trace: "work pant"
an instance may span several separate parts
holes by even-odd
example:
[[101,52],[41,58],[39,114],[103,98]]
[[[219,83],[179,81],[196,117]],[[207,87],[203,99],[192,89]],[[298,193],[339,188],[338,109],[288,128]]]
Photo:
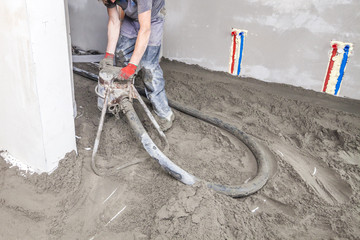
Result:
[[[163,72],[159,64],[160,53],[164,19],[160,17],[152,21],[151,26],[151,33],[148,45],[139,65],[139,74],[142,78],[143,84],[144,82],[147,97],[150,101],[156,114],[160,117],[169,119],[172,114],[172,111],[168,104],[168,100],[165,91],[165,81],[163,77]],[[135,47],[137,36],[140,26],[138,22],[126,17],[125,17],[122,23],[121,30],[115,53],[115,61],[117,66],[121,67],[125,67],[129,62]]]

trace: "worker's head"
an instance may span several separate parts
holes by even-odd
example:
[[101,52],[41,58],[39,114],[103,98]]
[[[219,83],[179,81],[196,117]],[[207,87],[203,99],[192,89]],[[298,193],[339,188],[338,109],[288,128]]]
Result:
[[[117,0],[103,0],[101,1],[105,4],[107,4],[111,2],[113,3]],[[99,0],[99,1],[100,1],[101,0]]]

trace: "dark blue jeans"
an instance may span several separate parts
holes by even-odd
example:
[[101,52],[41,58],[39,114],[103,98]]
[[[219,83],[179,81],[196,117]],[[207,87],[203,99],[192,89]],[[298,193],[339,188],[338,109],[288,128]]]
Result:
[[[159,64],[159,61],[162,35],[163,19],[161,18],[156,21],[156,19],[152,21],[150,38],[149,43],[138,67],[140,76],[141,76],[144,83],[147,97],[151,102],[155,112],[160,117],[170,119],[172,111],[168,104],[168,100],[165,91],[165,81],[163,77],[163,72]],[[125,17],[121,27],[121,33],[116,47],[115,58],[116,65],[120,67],[125,67],[129,62],[135,47],[138,31],[140,27],[138,22]]]

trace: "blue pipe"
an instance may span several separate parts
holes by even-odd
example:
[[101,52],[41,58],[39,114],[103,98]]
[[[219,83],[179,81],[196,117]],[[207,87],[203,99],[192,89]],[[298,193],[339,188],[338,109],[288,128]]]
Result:
[[237,75],[239,76],[241,69],[241,64],[243,52],[243,48],[244,36],[244,32],[240,32],[239,34],[241,38],[240,48],[240,52],[239,57],[238,66]]
[[347,63],[348,57],[348,55],[350,47],[351,46],[347,45],[344,48],[344,54],[341,65],[340,70],[340,74],[337,80],[336,86],[335,89],[335,95],[337,95],[340,88],[340,87],[344,73],[345,67]]

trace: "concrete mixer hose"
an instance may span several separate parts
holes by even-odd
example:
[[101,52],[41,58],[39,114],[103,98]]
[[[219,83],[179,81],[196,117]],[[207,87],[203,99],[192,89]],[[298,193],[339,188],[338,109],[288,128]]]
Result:
[[[120,104],[123,111],[131,127],[149,155],[159,163],[163,169],[176,179],[188,185],[192,185],[199,181],[205,182],[208,187],[220,193],[233,197],[244,197],[253,194],[262,188],[268,180],[269,176],[269,163],[264,152],[258,143],[253,138],[232,125],[225,123],[221,120],[204,114],[194,109],[192,109],[169,99],[169,105],[173,108],[184,113],[207,122],[224,130],[230,133],[245,144],[256,158],[257,164],[257,172],[255,177],[246,183],[239,185],[224,185],[205,181],[198,178],[185,171],[170,160],[154,143],[144,128],[129,100],[125,98]],[[86,71],[81,70],[80,74],[92,80],[97,81],[93,74],[86,74]],[[137,89],[142,96],[145,90],[142,89]],[[74,69],[75,73],[78,72]]]
[[234,197],[242,197],[247,196],[256,192],[263,187],[266,183],[269,177],[269,164],[264,152],[257,142],[251,137],[234,126],[228,124],[217,118],[211,117],[200,112],[196,110],[185,106],[174,101],[169,100],[169,105],[173,108],[184,113],[207,122],[228,132],[244,143],[249,149],[255,157],[257,162],[257,173],[255,177],[248,182],[241,185],[236,186],[224,185],[210,182],[206,182],[207,186],[212,189],[218,192]]
[[124,100],[121,105],[129,123],[138,138],[149,155],[159,163],[165,171],[166,171],[172,176],[185,184],[191,185],[199,181],[204,181],[209,188],[226,195],[233,197],[243,197],[254,193],[263,187],[266,183],[269,177],[269,167],[264,153],[258,144],[249,136],[232,125],[225,123],[219,119],[207,116],[196,110],[184,106],[176,102],[169,100],[169,105],[177,110],[214,125],[230,133],[243,142],[248,147],[255,157],[257,162],[257,174],[253,179],[246,183],[236,186],[224,185],[205,181],[198,178],[185,171],[170,160],[155,144],[149,136],[138,117],[132,105],[128,100]]

